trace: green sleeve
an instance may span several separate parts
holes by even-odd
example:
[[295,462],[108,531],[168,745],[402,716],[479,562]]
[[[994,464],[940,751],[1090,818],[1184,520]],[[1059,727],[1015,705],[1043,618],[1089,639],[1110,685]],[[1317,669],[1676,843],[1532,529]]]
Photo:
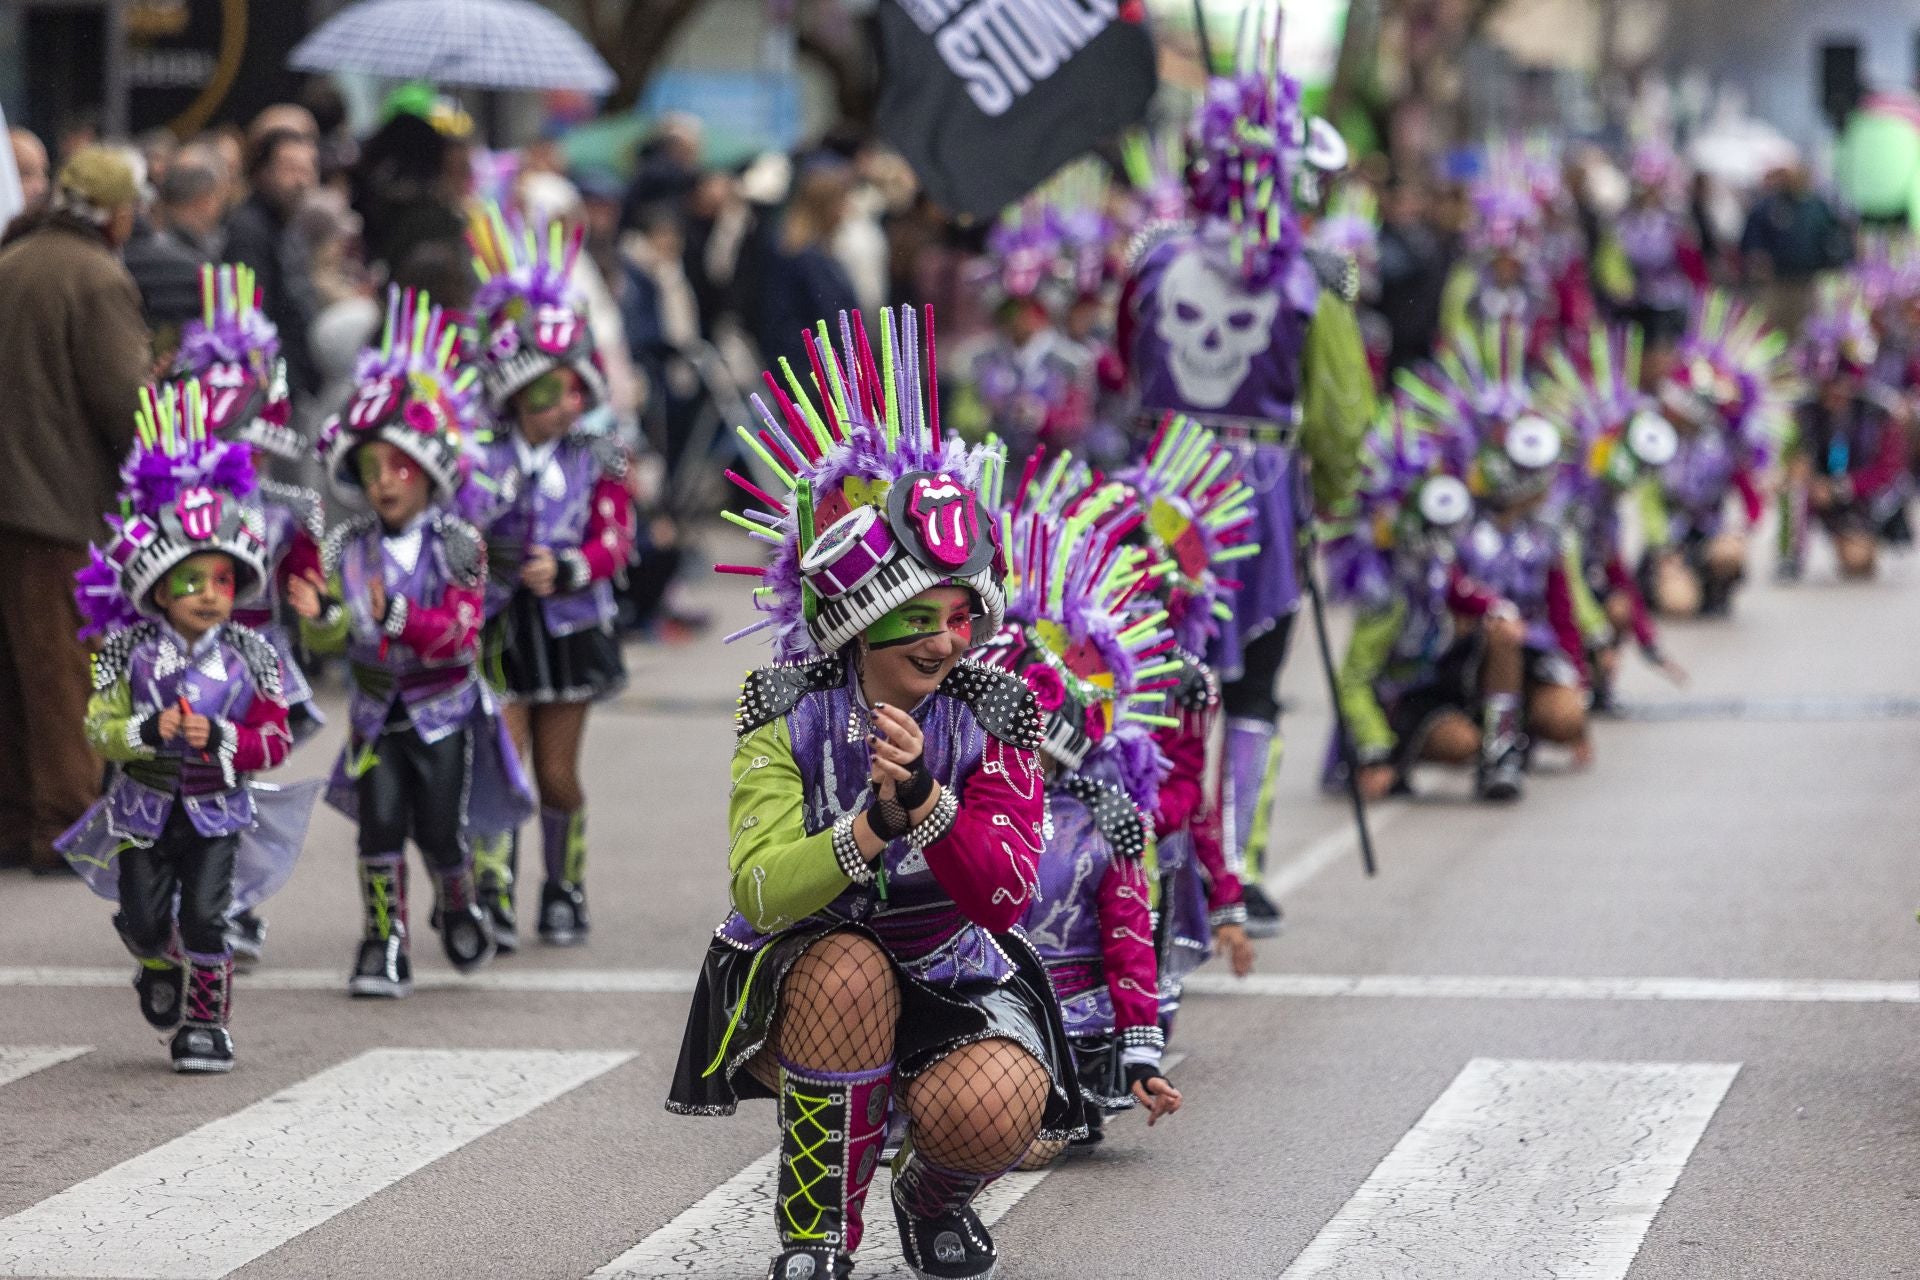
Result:
[[740,738],[732,762],[732,789],[729,807],[729,868],[732,903],[755,929],[767,933],[792,924],[826,907],[851,884],[833,856],[831,830],[810,836],[805,833],[802,801],[803,789],[784,716]]
[[1618,303],[1629,301],[1634,293],[1634,273],[1617,238],[1608,235],[1596,251],[1593,267],[1594,288],[1606,298]]
[[1568,578],[1569,588],[1577,625],[1583,637],[1592,645],[1603,642],[1612,635],[1612,624],[1599,600],[1594,596],[1582,565],[1582,544],[1579,535],[1568,529],[1563,538],[1563,566]]
[[1666,547],[1670,539],[1670,524],[1664,491],[1657,480],[1650,478],[1638,487],[1636,500],[1644,545],[1650,550]]
[[328,580],[328,593],[342,604],[330,614],[325,613],[317,620],[300,619],[300,632],[303,643],[308,649],[320,654],[337,654],[346,651],[350,624],[348,609],[344,602],[344,590],[338,574],[331,574]]
[[1355,616],[1352,635],[1336,681],[1342,710],[1357,753],[1363,758],[1381,756],[1396,746],[1396,737],[1376,696],[1375,681],[1384,670],[1406,621],[1407,605],[1398,598],[1386,607],[1367,610]]
[[1360,443],[1375,415],[1374,385],[1355,311],[1345,300],[1323,290],[1306,333],[1302,359],[1303,379],[1301,445],[1312,463],[1312,481],[1316,502],[1324,509],[1334,508],[1352,496],[1360,474]]
[[1478,282],[1477,273],[1470,266],[1463,264],[1454,269],[1443,289],[1440,311],[1440,340],[1469,339],[1474,336],[1469,310],[1471,301]]
[[144,747],[135,748],[128,744],[128,729],[133,717],[131,690],[129,683],[123,679],[108,689],[94,693],[89,701],[85,723],[85,734],[88,742],[95,752],[108,761],[119,762],[152,758],[156,753]]

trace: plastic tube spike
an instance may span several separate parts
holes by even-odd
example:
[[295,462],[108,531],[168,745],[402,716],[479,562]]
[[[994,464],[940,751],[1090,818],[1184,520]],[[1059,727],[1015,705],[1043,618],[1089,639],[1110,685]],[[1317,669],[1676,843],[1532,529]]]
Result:
[[737,435],[781,481],[789,490],[795,485],[795,478],[777,462],[762,442],[751,433],[743,424],[735,428]]
[[901,431],[899,390],[897,383],[893,314],[891,308],[882,308],[880,316],[881,358],[881,382],[884,399],[886,437],[889,445],[897,445]]
[[937,445],[941,438],[938,371],[935,328],[935,311],[930,302],[923,309],[926,357],[922,377],[927,398],[927,437],[929,445]]
[[723,508],[720,513],[723,519],[746,531],[749,536],[777,545],[782,544],[782,539],[776,534],[768,532],[765,528],[732,511]]

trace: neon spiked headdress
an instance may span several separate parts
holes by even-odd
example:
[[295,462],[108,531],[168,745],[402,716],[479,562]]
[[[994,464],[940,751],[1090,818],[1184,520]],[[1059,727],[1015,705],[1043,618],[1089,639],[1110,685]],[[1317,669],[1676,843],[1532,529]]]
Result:
[[1524,143],[1511,139],[1488,143],[1484,153],[1484,170],[1470,184],[1469,198],[1472,215],[1466,234],[1468,251],[1480,256],[1506,252],[1525,259],[1537,248],[1542,227],[1542,210],[1539,195],[1538,164]]
[[722,514],[774,550],[768,566],[716,565],[716,571],[763,578],[755,603],[769,617],[728,637],[729,641],[771,627],[777,658],[789,660],[835,653],[900,604],[933,587],[958,584],[973,592],[985,617],[977,637],[990,636],[1003,622],[1005,564],[980,487],[1005,465],[997,444],[974,447],[946,438],[941,429],[932,312],[927,309],[924,347],[917,312],[882,310],[877,360],[859,313],[841,313],[837,353],[825,321],[805,335],[812,377],[806,382],[783,358],[779,373],[764,373],[767,395],[750,397],[762,423],[756,431],[741,424],[736,432],[773,479],[773,492],[731,470],[725,474],[762,506],[745,516]]
[[1745,448],[1753,465],[1761,465],[1787,433],[1799,392],[1788,358],[1788,338],[1768,327],[1762,316],[1721,290],[1711,290],[1695,301],[1688,326],[1675,348],[1676,369],[1659,392],[1663,406],[1695,418],[1703,407],[1716,416],[1734,440]]
[[1474,493],[1499,506],[1521,502],[1545,492],[1564,448],[1561,429],[1536,412],[1524,372],[1526,335],[1523,326],[1511,317],[1450,340],[1439,352],[1434,365],[1423,373],[1404,371],[1397,382],[1419,426],[1437,433],[1450,469],[1466,477]]
[[1607,328],[1595,324],[1587,334],[1587,361],[1591,372],[1583,374],[1563,348],[1549,351],[1547,372],[1539,386],[1538,402],[1546,416],[1563,424],[1571,434],[1578,464],[1571,471],[1578,492],[1595,500],[1628,487],[1644,475],[1665,465],[1677,452],[1677,434],[1641,388],[1643,336],[1638,328]]
[[1090,474],[1065,453],[1048,462],[1032,457],[1001,517],[1011,571],[1006,630],[991,644],[986,660],[1021,675],[1035,692],[1046,720],[1044,748],[1068,770],[1080,771],[1096,754],[1111,763],[1134,802],[1151,812],[1162,766],[1152,731],[1179,722],[1164,713],[1166,696],[1181,668],[1167,614],[1150,595],[1152,557],[1127,537],[1146,519],[1122,484],[1085,485]]
[[202,265],[200,270],[201,314],[184,327],[173,370],[176,375],[201,379],[206,383],[208,428],[219,438],[238,440],[288,460],[299,458],[304,442],[290,426],[290,394],[276,326],[265,314],[254,270],[242,264]]
[[144,387],[136,417],[136,443],[121,470],[120,514],[105,517],[112,534],[104,551],[90,547],[90,564],[76,575],[76,600],[85,624],[79,635],[86,638],[161,612],[150,597],[163,576],[186,557],[203,552],[221,552],[234,559],[238,594],[245,596],[264,579],[265,538],[258,510],[243,501],[257,487],[252,458],[245,446],[216,439],[209,429],[204,388],[196,381]]
[[489,404],[498,412],[519,391],[553,369],[566,366],[578,374],[592,404],[607,399],[606,381],[595,360],[593,338],[585,316],[573,304],[572,276],[584,242],[584,227],[568,230],[557,221],[531,226],[490,200],[477,207],[470,216],[467,236],[480,286],[473,305],[483,340],[478,356]]
[[394,287],[389,290],[387,315],[379,345],[362,350],[355,372],[358,391],[346,410],[328,421],[316,446],[336,493],[352,503],[364,501],[352,454],[362,444],[381,439],[404,452],[426,471],[441,501],[452,501],[465,482],[471,465],[463,444],[478,424],[477,370],[462,362],[460,327],[422,292]]
[[1123,137],[1119,148],[1123,169],[1136,201],[1135,230],[1154,222],[1180,221],[1188,215],[1188,198],[1184,175],[1185,160],[1184,141],[1176,130],[1163,129],[1158,131],[1134,130]]
[[1325,215],[1316,222],[1308,238],[1312,247],[1350,259],[1359,267],[1363,278],[1377,280],[1379,252],[1379,217],[1378,200],[1370,188],[1358,183],[1348,182],[1339,186],[1329,204]]
[[1864,232],[1860,235],[1857,259],[1849,274],[1869,309],[1877,315],[1884,307],[1902,305],[1920,295],[1920,253],[1910,237]]
[[1826,381],[1844,372],[1863,375],[1873,364],[1878,354],[1878,341],[1873,327],[1869,302],[1855,280],[1824,282],[1813,313],[1806,321],[1795,353],[1801,375],[1812,381]]
[[1413,541],[1418,532],[1453,529],[1472,512],[1472,501],[1459,470],[1457,451],[1448,451],[1442,437],[1420,425],[1420,414],[1405,397],[1394,402],[1361,444],[1361,477],[1356,489],[1354,514],[1323,544],[1331,598],[1373,605],[1387,598],[1394,579],[1396,549]]
[[1054,209],[1032,194],[1003,210],[987,238],[988,256],[998,275],[994,279],[1001,300],[1030,299],[1045,302],[1059,264],[1064,237]]
[[1155,554],[1176,638],[1189,652],[1199,653],[1230,612],[1227,596],[1240,585],[1233,578],[1231,563],[1256,555],[1260,546],[1251,541],[1253,490],[1241,479],[1238,455],[1220,445],[1211,430],[1184,416],[1171,414],[1164,416],[1142,460],[1115,477],[1130,488],[1143,518],[1139,531]]

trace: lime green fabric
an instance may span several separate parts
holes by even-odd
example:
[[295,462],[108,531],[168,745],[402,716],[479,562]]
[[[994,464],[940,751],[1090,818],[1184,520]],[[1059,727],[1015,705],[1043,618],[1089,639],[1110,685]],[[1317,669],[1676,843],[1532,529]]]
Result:
[[[324,613],[320,620],[300,619],[300,631],[303,643],[317,654],[335,654],[345,652],[348,643],[350,622],[346,607],[341,607],[330,622]],[[328,594],[336,600],[344,599],[344,590],[337,574],[329,577]]]
[[110,761],[119,762],[153,758],[156,753],[143,746],[136,748],[128,744],[128,725],[132,718],[131,688],[127,681],[122,680],[108,689],[97,692],[90,698],[84,727],[86,738],[97,754]]
[[1385,607],[1366,610],[1355,616],[1352,635],[1336,681],[1341,706],[1357,752],[1364,754],[1393,749],[1397,741],[1376,693],[1376,681],[1386,669],[1395,644],[1405,624],[1408,609],[1404,600],[1396,599]]
[[729,872],[732,903],[756,930],[770,933],[812,915],[836,899],[851,883],[833,856],[831,830],[808,836],[804,829],[803,787],[784,716],[740,738],[731,764],[732,790],[729,805]]
[[1316,501],[1322,509],[1334,509],[1352,496],[1360,474],[1360,443],[1376,412],[1374,385],[1355,311],[1348,302],[1323,290],[1307,330],[1302,353],[1301,445],[1312,464],[1311,478]]

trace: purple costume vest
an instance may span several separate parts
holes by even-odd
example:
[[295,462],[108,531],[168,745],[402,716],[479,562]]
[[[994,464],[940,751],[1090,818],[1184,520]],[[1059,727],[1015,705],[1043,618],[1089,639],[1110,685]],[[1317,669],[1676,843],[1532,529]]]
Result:
[[1039,862],[1039,891],[1021,924],[1024,932],[1046,965],[1060,1001],[1066,1030],[1075,1037],[1112,1034],[1116,1025],[1114,1011],[1104,971],[1098,891],[1116,857],[1086,804],[1057,787],[1049,787],[1048,800],[1053,832]]
[[[879,898],[874,886],[853,886],[821,911],[781,932],[827,928],[839,923],[858,923],[873,931],[906,973],[934,986],[955,986],[982,981],[1000,984],[1013,974],[1014,966],[988,931],[967,919],[934,877],[923,854],[901,839],[890,843],[882,856],[886,897]],[[804,824],[809,836],[829,829],[841,815],[866,808],[869,789],[865,737],[870,715],[845,660],[833,658],[801,666],[764,669],[755,676],[802,680],[810,686],[785,713],[794,759],[802,779]],[[943,688],[912,709],[924,735],[924,761],[935,779],[955,792],[984,759],[988,736],[967,701]],[[719,928],[716,936],[733,947],[754,952],[777,934],[758,934],[736,910]],[[973,677],[964,665],[948,681]]]
[[1669,211],[1657,208],[1628,209],[1620,215],[1615,235],[1634,276],[1634,303],[1640,306],[1671,311],[1683,311],[1691,304],[1694,286],[1682,269],[1679,253],[1683,230],[1680,217]]
[[1726,433],[1716,427],[1708,427],[1681,437],[1677,454],[1662,471],[1662,485],[1670,516],[1669,537],[1678,542],[1692,534],[1711,537],[1719,531],[1723,521],[1725,501],[1733,484],[1737,460]]
[[1551,572],[1562,551],[1558,531],[1544,520],[1525,518],[1504,531],[1487,515],[1475,517],[1458,540],[1459,562],[1463,571],[1471,578],[1514,603],[1527,627],[1526,644],[1552,652],[1558,644],[1548,616],[1548,587]]
[[[594,491],[605,473],[605,464],[588,439],[578,435],[563,437],[534,475],[529,475],[511,429],[502,429],[494,439],[480,446],[482,469],[500,485],[500,499],[482,521],[488,552],[489,576],[486,592],[486,614],[490,618],[502,611],[518,586],[518,573],[528,547],[543,546],[555,555],[581,547],[591,515]],[[617,611],[611,583],[603,579],[577,591],[555,593],[539,602],[547,632],[556,637],[610,625]]]

